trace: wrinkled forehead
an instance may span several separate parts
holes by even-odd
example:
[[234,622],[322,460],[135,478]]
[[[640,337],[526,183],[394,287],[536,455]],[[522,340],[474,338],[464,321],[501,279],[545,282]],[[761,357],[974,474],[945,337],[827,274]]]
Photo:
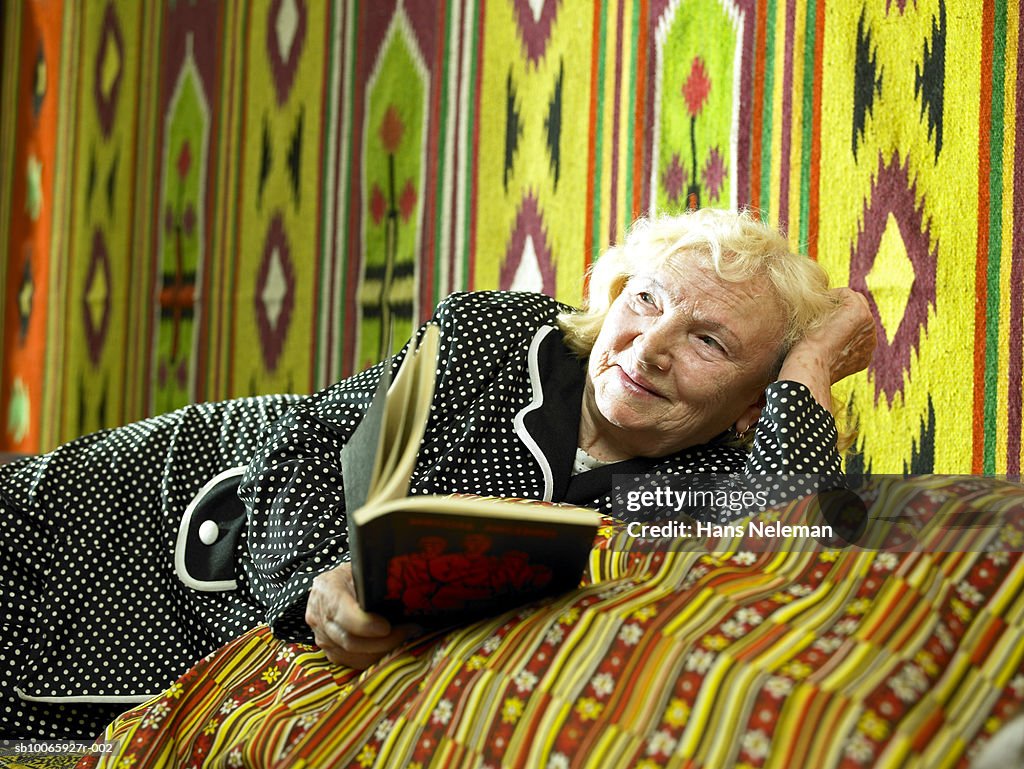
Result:
[[784,330],[786,314],[768,278],[762,275],[742,280],[728,280],[719,275],[710,264],[696,256],[690,259],[674,259],[639,271],[629,278],[626,285],[633,290],[657,290],[673,305],[681,305],[701,314],[714,313],[718,322],[730,325],[749,323],[753,318],[757,318],[761,332],[782,338]]
[[760,269],[751,270],[749,264],[743,269],[736,262],[732,253],[722,252],[717,260],[709,250],[696,248],[680,249],[667,248],[651,254],[647,259],[634,262],[633,278],[653,277],[666,285],[685,284],[692,289],[694,284],[706,286],[716,284],[732,287],[754,294],[782,309],[783,303],[777,291],[769,278],[766,270]]
[[628,285],[635,287],[646,285],[659,287],[706,320],[725,326],[746,353],[765,358],[766,365],[775,373],[786,348],[784,341],[788,319],[786,307],[766,272],[755,272],[752,276],[748,271],[728,270],[731,263],[724,259],[716,264],[709,253],[691,249],[684,251],[677,250],[656,254],[629,278]]

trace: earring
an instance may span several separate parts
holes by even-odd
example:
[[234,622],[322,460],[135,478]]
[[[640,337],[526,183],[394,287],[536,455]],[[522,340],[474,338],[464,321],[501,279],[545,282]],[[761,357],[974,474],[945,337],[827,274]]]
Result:
[[753,428],[756,427],[757,422],[755,422],[746,426],[741,432],[734,426],[733,430],[738,440],[744,440]]

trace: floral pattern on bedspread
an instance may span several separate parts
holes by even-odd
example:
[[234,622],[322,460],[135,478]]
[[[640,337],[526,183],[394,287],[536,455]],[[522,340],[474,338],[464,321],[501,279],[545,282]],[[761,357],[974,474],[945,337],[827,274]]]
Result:
[[[277,641],[266,628],[257,628],[206,658],[163,695],[123,715],[104,736],[122,741],[123,754],[81,766],[147,766],[546,767],[899,767],[966,766],[970,757],[1024,701],[1024,565],[1019,552],[1024,534],[1018,524],[980,529],[967,552],[935,552],[946,540],[916,531],[924,546],[913,552],[805,549],[792,552],[755,552],[739,540],[708,543],[712,552],[642,552],[641,543],[603,539],[591,558],[592,581],[571,594],[435,637],[423,638],[363,673],[332,665],[316,649]],[[1021,511],[1021,487],[948,480],[901,491],[899,504],[923,520],[932,514],[969,509]],[[781,512],[783,518],[800,512],[798,503]]]

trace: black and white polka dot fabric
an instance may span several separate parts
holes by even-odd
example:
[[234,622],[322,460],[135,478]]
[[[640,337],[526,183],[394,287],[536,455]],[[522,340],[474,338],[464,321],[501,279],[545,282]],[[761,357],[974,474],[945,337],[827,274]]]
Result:
[[262,619],[262,610],[242,591],[232,595],[191,591],[175,575],[172,555],[178,520],[191,498],[215,469],[248,462],[261,431],[297,400],[293,397],[269,396],[193,406],[132,425],[83,437],[50,453],[0,466],[0,622],[0,737],[93,737],[118,712],[159,692],[203,656]]
[[[412,481],[412,493],[469,493],[526,497],[583,504],[611,512],[612,476],[625,473],[814,473],[834,475],[839,472],[834,421],[801,384],[782,382],[771,385],[752,454],[722,442],[699,446],[661,460],[638,459],[608,465],[573,475],[585,367],[565,346],[555,324],[562,305],[543,295],[509,292],[455,294],[440,305],[433,320],[441,326],[439,376],[431,414]],[[340,450],[358,422],[379,379],[379,367],[313,395],[275,424],[250,466],[240,492],[249,509],[248,552],[243,566],[256,597],[268,608],[268,621],[282,638],[312,642],[304,620],[305,602],[313,576],[348,559]]]

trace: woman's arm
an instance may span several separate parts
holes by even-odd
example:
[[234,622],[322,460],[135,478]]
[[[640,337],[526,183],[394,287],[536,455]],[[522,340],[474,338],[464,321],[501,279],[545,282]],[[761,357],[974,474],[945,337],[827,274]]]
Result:
[[832,411],[831,384],[867,367],[876,344],[874,321],[864,297],[848,288],[834,289],[838,308],[825,324],[792,346],[781,368],[778,380],[767,387],[764,406],[757,422],[753,445],[746,461],[747,477],[804,475],[803,493],[830,487],[841,477],[841,459],[837,447],[838,433]]
[[246,557],[242,564],[251,592],[267,608],[266,620],[278,635],[292,641],[309,641],[312,636],[304,621],[306,596],[315,575],[348,559],[347,525],[340,452],[369,404],[383,368],[389,361],[302,400],[267,431],[250,465],[238,493],[247,506]]

